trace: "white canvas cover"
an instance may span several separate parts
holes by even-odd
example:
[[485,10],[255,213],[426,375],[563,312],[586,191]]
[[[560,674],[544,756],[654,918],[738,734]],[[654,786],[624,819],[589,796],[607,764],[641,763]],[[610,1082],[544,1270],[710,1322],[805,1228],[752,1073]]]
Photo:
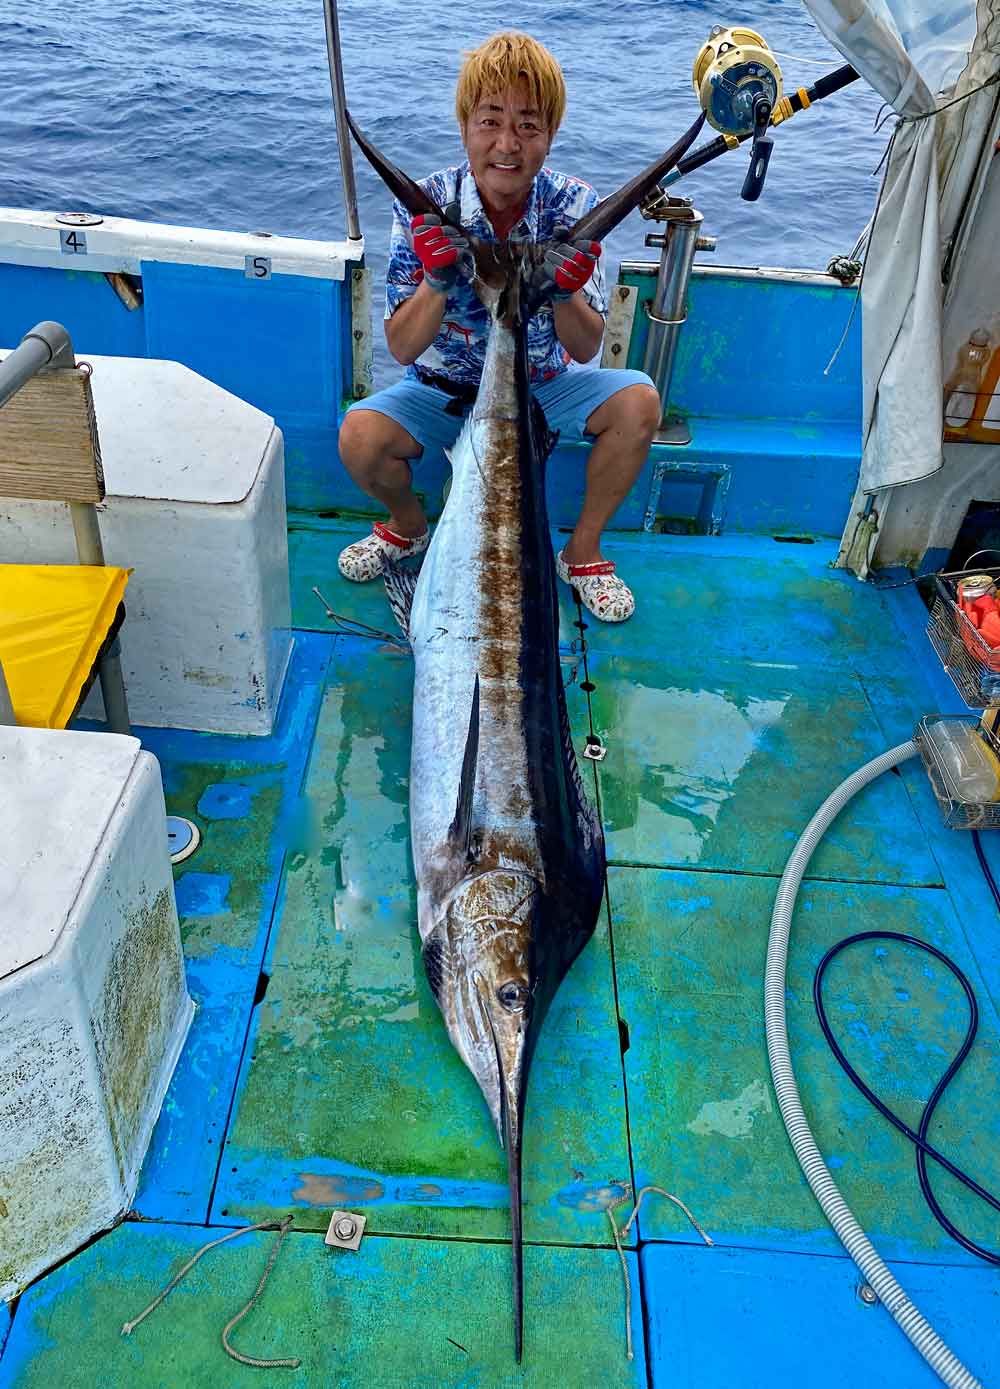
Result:
[[942,271],[976,171],[996,92],[990,89],[933,116],[946,102],[976,88],[995,73],[998,63],[996,37],[998,0],[930,0],[804,0],[819,27],[901,118],[892,146],[878,213],[870,238],[862,292],[863,442],[860,488],[868,493],[927,477],[942,467]]

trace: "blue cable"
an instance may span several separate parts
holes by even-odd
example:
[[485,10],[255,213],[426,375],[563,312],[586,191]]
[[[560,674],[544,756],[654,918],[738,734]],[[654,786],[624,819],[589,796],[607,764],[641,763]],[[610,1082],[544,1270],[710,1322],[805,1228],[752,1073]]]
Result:
[[1000,890],[986,857],[982,845],[979,830],[972,829],[972,840],[978,860],[994,899],[998,911],[1000,911]]
[[[814,1004],[823,1033],[837,1060],[854,1084],[883,1116],[914,1143],[920,1187],[928,1206],[940,1225],[963,1247],[989,1263],[1000,1266],[1000,1255],[983,1247],[961,1232],[944,1213],[930,1185],[926,1159],[931,1157],[999,1213],[1000,1201],[928,1143],[926,1137],[934,1111],[947,1086],[961,1067],[973,1043],[978,1026],[978,1005],[969,981],[956,964],[934,946],[907,934],[883,931],[867,931],[847,937],[827,951],[815,973],[813,987]],[[823,977],[828,966],[839,953],[853,944],[871,940],[889,940],[911,945],[932,955],[948,968],[962,986],[969,1006],[969,1023],[960,1049],[937,1084],[925,1106],[916,1132],[875,1095],[850,1064],[832,1033],[826,1014],[822,996]],[[1000,908],[1000,897],[987,867],[986,871]]]

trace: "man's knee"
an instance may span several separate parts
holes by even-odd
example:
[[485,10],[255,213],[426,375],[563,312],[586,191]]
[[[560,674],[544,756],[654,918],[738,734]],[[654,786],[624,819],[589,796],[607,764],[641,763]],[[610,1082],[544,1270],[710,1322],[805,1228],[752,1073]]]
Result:
[[623,416],[639,435],[648,435],[650,440],[661,422],[662,409],[659,394],[652,384],[635,384],[619,393]]
[[597,434],[613,428],[635,438],[651,441],[660,423],[662,410],[659,394],[652,384],[637,383],[622,389],[607,399],[592,417],[589,432]]
[[338,449],[345,468],[358,480],[376,477],[388,462],[417,457],[421,451],[420,446],[405,429],[390,417],[373,410],[360,410],[354,409],[345,414],[338,437]]

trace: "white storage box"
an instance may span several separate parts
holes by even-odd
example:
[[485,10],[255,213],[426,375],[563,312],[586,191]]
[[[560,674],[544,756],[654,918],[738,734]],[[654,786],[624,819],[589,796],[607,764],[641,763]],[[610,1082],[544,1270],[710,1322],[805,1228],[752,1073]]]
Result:
[[0,794],[5,823],[0,840],[0,1300],[8,1299],[33,1278],[123,1215],[131,1203],[146,1148],[194,1010],[186,988],[167,839],[159,764],[131,736],[0,727]]
[[[271,418],[177,362],[88,355],[107,496],[99,517],[107,563],[134,569],[125,597],[126,620],[121,632],[122,664],[132,723],[256,735],[270,734],[291,647],[289,590],[282,436]],[[0,562],[76,563],[73,530],[64,504],[0,499]],[[94,689],[84,712],[103,718],[99,693]]]

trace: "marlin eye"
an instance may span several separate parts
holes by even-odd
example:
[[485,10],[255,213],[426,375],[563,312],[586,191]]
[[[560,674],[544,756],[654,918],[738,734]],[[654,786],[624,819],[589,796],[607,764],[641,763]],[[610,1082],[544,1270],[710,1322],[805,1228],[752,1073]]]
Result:
[[514,982],[509,982],[498,988],[498,997],[501,1003],[509,1012],[523,1012],[530,1002],[530,992],[524,985]]

